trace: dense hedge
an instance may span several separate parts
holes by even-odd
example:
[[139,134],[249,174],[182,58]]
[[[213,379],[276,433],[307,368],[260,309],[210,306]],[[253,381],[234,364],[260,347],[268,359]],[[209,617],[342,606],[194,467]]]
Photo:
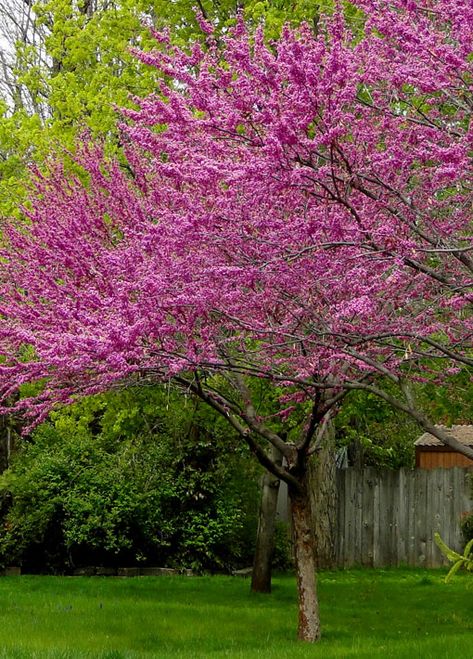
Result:
[[126,391],[86,400],[81,404],[53,415],[50,421],[38,428],[30,439],[22,443],[9,470],[0,478],[0,494],[3,531],[0,537],[0,561],[6,564],[21,564],[24,571],[64,572],[83,565],[154,565],[200,569],[227,569],[251,563],[254,542],[258,487],[258,469],[253,461],[212,414],[188,400],[172,398],[160,390]]

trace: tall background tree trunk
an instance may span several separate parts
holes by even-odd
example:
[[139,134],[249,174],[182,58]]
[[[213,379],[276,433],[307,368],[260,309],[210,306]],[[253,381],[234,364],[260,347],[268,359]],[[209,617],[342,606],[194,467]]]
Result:
[[0,418],[0,473],[4,472],[9,467],[10,461],[10,456],[13,448],[14,436],[11,419],[5,415]]
[[[258,523],[255,552],[252,575],[251,591],[262,593],[271,593],[272,559],[275,541],[275,529],[278,495],[281,481],[267,470],[262,479],[261,498]],[[271,459],[278,465],[282,465],[282,453],[275,447],[271,447]]]
[[320,449],[309,464],[309,486],[311,501],[311,509],[312,527],[314,536],[315,556],[316,569],[324,569],[333,567],[335,563],[336,553],[337,491],[336,487],[335,434],[333,424],[329,422],[325,429]]
[[302,491],[296,491],[293,487],[289,487],[295,565],[297,582],[299,610],[298,633],[298,639],[308,642],[316,642],[320,637],[320,623],[318,601],[316,587],[316,582],[314,548],[313,534],[311,526],[311,519],[310,496],[308,485],[308,474],[304,474],[301,479]]

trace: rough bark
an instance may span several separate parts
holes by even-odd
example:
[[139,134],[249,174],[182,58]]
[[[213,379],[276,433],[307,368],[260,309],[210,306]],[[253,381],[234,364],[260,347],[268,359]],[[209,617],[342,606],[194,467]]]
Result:
[[[279,479],[268,471],[266,471],[262,479],[262,490],[259,514],[254,561],[253,566],[251,588],[252,592],[267,593],[271,593],[272,556],[274,549],[276,515],[277,511],[277,503],[280,483]],[[271,452],[271,459],[276,463],[282,465],[282,454],[276,447],[272,447]]]
[[302,478],[302,487],[300,492],[293,487],[289,487],[295,563],[298,593],[299,612],[298,629],[298,639],[308,642],[316,642],[320,637],[320,623],[318,602],[316,588],[316,578],[313,536],[311,524],[310,495],[308,485],[308,478],[306,474]]
[[321,444],[321,448],[310,462],[309,467],[309,474],[312,522],[315,548],[315,561],[317,569],[332,568],[335,561],[337,500],[335,450],[335,435],[333,425],[328,423]]

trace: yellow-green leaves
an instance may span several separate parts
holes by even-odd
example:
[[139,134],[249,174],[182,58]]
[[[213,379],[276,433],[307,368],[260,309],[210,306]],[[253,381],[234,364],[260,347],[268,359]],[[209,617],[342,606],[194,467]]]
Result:
[[450,570],[445,579],[447,584],[459,570],[463,567],[469,571],[473,571],[473,538],[468,542],[462,555],[449,548],[441,538],[438,532],[434,534],[435,541],[440,550],[453,565]]

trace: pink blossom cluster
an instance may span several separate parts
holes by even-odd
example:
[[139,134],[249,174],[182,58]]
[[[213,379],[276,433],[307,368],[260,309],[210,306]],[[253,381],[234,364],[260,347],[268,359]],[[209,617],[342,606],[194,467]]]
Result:
[[473,4],[468,0],[355,0],[364,23],[352,29],[340,13],[322,19],[317,36],[306,25],[295,31],[286,26],[278,42],[266,44],[262,28],[251,36],[242,19],[229,35],[214,41],[209,25],[207,43],[185,51],[172,45],[167,34],[157,34],[157,49],[136,55],[163,74],[156,94],[136,101],[136,110],[123,112],[123,138],[126,143],[126,160],[107,161],[98,145],[82,144],[78,161],[85,173],[74,177],[56,163],[46,177],[36,174],[36,190],[22,224],[11,222],[3,229],[6,242],[0,254],[0,387],[5,401],[24,383],[40,381],[38,394],[15,404],[36,419],[44,418],[53,404],[103,390],[124,379],[169,379],[198,368],[211,372],[229,368],[286,382],[342,384],[377,374],[422,371],[423,358],[435,354],[447,360],[465,357],[472,329],[472,169]]

